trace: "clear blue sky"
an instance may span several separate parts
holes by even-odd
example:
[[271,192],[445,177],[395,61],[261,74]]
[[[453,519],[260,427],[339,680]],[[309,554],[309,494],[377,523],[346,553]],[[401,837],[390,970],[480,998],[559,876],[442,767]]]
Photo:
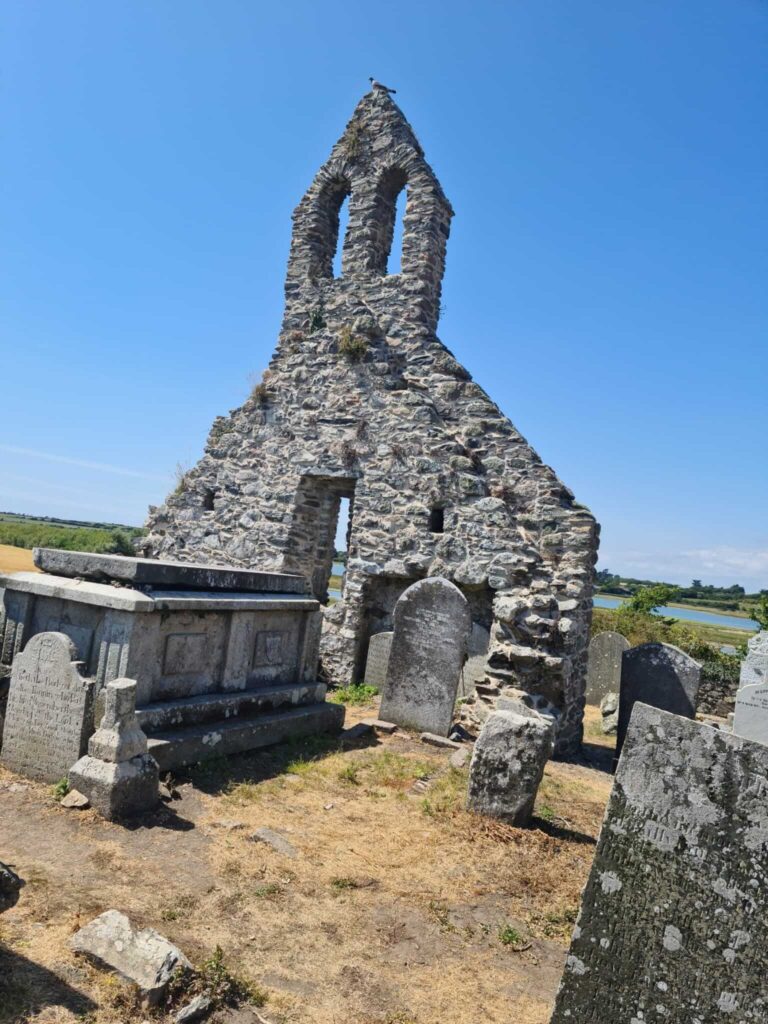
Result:
[[603,525],[601,566],[635,575],[768,587],[766,148],[768,4],[757,0],[531,0],[515,2],[292,2],[270,5],[247,0],[45,0],[4,0],[1,31],[3,174],[0,268],[0,509],[135,523],[167,493],[175,465],[198,459],[212,418],[242,403],[250,376],[267,366],[280,320],[291,211],[346,123],[371,74],[398,89],[398,98],[456,210],[449,250],[440,336]]

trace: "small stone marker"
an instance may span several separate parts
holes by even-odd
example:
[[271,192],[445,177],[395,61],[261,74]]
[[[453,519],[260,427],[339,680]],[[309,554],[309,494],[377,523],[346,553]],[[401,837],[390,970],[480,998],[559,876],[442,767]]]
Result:
[[55,783],[66,775],[69,768],[85,751],[87,738],[91,728],[93,681],[80,675],[74,643],[61,632],[45,632],[34,635],[13,662],[0,760],[9,768],[27,776]]
[[607,631],[596,634],[589,643],[586,695],[586,704],[597,705],[609,693],[618,693],[620,685],[623,653],[631,647],[625,636],[613,631]]
[[370,637],[366,662],[364,681],[366,685],[375,686],[380,692],[385,684],[393,633],[389,631],[375,634]]
[[741,666],[739,687],[737,693],[733,721],[733,731],[739,735],[768,745],[768,631],[761,631],[748,640],[748,652]]
[[599,705],[602,718],[601,723],[602,732],[607,735],[613,735],[617,734],[619,709],[619,694],[616,692],[612,692],[605,695],[601,700]]
[[76,952],[84,954],[106,965],[137,986],[142,997],[149,1005],[155,1005],[160,1001],[175,972],[181,969],[192,970],[192,965],[182,952],[156,931],[150,928],[138,930],[126,915],[116,910],[109,910],[91,921],[71,937],[68,944]]
[[633,713],[550,1024],[624,1024],[668,1021],[683,1024],[763,1024],[768,1018],[768,991],[764,984],[768,940],[768,747],[638,703]]
[[297,849],[286,838],[279,833],[267,827],[260,827],[249,837],[252,842],[264,843],[270,846],[276,852],[284,856],[291,858],[297,857]]
[[470,767],[468,798],[468,809],[474,812],[497,818],[516,826],[526,826],[531,818],[537,793],[547,760],[551,757],[554,747],[554,723],[533,712],[524,715],[511,711],[497,711],[490,715],[483,726],[475,746]]
[[638,701],[651,706],[688,718],[694,718],[701,673],[701,665],[676,646],[660,643],[646,643],[630,649],[623,654],[621,682],[619,694],[619,710],[616,753],[614,761],[614,768],[620,755],[634,704]]
[[438,577],[429,577],[407,588],[396,603],[394,613],[394,633],[380,711],[381,718],[415,730],[446,736],[450,730],[461,669],[464,661],[471,624],[469,605],[460,590],[453,583]]
[[72,788],[85,795],[92,806],[103,816],[109,819],[127,817],[153,809],[159,801],[158,763],[147,753],[147,739],[140,727],[136,715],[136,682],[128,679],[118,679],[107,684],[104,715],[99,728],[88,741],[88,754],[78,760],[70,769],[68,775]]

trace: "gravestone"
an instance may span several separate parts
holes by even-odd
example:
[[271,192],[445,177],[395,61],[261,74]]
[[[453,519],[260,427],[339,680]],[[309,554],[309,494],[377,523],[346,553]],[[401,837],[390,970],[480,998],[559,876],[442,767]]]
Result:
[[108,683],[105,689],[104,713],[99,726],[88,742],[88,754],[79,759],[69,770],[68,776],[71,788],[86,796],[93,807],[105,818],[118,819],[151,810],[159,801],[158,765],[147,752],[147,738],[141,728],[136,715],[136,681],[128,679],[118,679]]
[[491,714],[483,726],[474,748],[470,768],[467,806],[470,811],[500,819],[512,825],[521,827],[529,824],[546,763],[552,754],[554,746],[554,720],[546,718],[521,704],[522,713],[512,710],[499,710]]
[[464,662],[471,625],[469,605],[463,595],[454,584],[442,578],[430,577],[409,586],[397,601],[394,611],[394,629],[385,685],[379,714],[381,718],[405,727],[446,736],[451,725],[461,669]]
[[637,703],[635,707],[605,817],[550,1024],[647,1024],[664,1021],[675,1024],[763,1024],[768,1018],[768,990],[764,984],[768,936],[768,748],[696,722]]
[[768,745],[768,631],[762,631],[751,637],[748,643],[748,652],[741,666],[739,688],[737,692],[733,722],[733,730],[737,735]]
[[478,623],[473,623],[468,642],[467,653],[468,657],[462,669],[458,693],[458,697],[466,697],[474,692],[476,684],[484,680],[490,636],[489,630]]
[[625,636],[613,631],[607,631],[594,635],[589,645],[586,696],[587,704],[599,706],[602,699],[609,693],[619,693],[623,653],[631,647]]
[[367,685],[374,686],[380,691],[384,689],[393,633],[390,631],[375,634],[370,637],[365,670],[364,681]]
[[660,643],[646,643],[625,651],[622,657],[622,670],[619,697],[619,713],[617,731],[617,742],[614,768],[620,755],[633,707],[636,701],[688,718],[694,718],[701,673],[701,665],[676,646]]
[[0,760],[11,769],[34,778],[54,782],[62,778],[84,752],[92,724],[93,680],[83,678],[79,670],[75,645],[71,639],[59,632],[42,632],[32,637],[13,663]]

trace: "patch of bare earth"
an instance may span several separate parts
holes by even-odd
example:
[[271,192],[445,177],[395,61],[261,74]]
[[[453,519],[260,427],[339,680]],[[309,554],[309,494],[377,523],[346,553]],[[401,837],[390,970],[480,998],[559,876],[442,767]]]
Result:
[[[92,813],[60,809],[50,789],[0,770],[0,856],[27,881],[16,905],[0,916],[0,1024],[61,1024],[78,1020],[96,1024],[130,1024],[171,1018],[135,1007],[121,983],[68,951],[67,939],[74,929],[109,907],[125,911],[138,925],[154,927],[180,946],[194,962],[204,961],[220,944],[230,969],[267,991],[268,1001],[259,1012],[273,1024],[461,1024],[469,1022],[545,1024],[549,1017],[581,891],[586,879],[611,780],[607,774],[587,765],[550,763],[541,788],[533,827],[522,831],[463,811],[467,772],[449,768],[448,752],[426,747],[413,737],[398,735],[342,751],[332,739],[285,746],[204,766],[178,785],[181,798],[129,829],[104,822]],[[295,847],[297,856],[289,858],[249,838],[262,825],[279,832]]]

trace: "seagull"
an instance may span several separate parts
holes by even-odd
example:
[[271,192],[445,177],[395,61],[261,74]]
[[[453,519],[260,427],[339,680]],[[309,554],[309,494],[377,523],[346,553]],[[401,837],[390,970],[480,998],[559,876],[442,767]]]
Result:
[[368,77],[370,82],[373,90],[383,92],[387,94],[392,94],[396,93],[396,90],[388,87],[377,81],[372,77]]

